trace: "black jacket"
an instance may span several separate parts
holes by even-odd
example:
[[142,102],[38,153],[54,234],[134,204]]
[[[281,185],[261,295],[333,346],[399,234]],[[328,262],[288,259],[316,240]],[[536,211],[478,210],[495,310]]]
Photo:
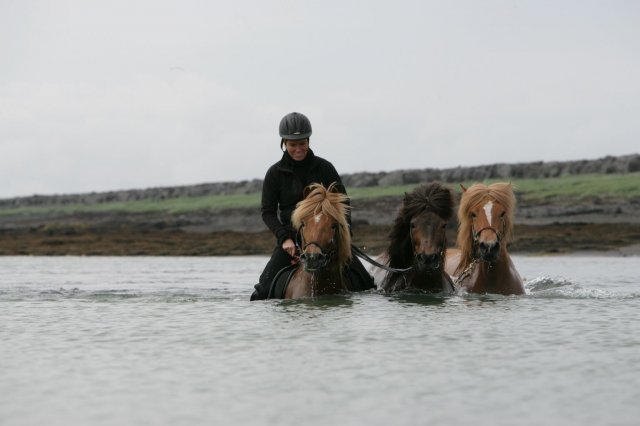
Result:
[[288,238],[295,240],[296,233],[291,224],[291,215],[297,203],[303,199],[303,189],[311,183],[322,183],[325,187],[334,182],[338,182],[338,189],[346,194],[339,175],[332,164],[328,161],[315,155],[310,148],[304,161],[296,162],[285,151],[281,160],[270,167],[265,176],[263,183],[262,193],[261,212],[263,221],[276,237],[279,247]]

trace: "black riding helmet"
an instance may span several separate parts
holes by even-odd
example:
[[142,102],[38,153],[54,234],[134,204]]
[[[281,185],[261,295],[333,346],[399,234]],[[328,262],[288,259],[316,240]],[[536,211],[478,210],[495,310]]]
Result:
[[281,149],[285,140],[300,140],[309,138],[312,133],[312,128],[309,119],[303,114],[297,112],[293,112],[286,115],[281,119],[279,127],[279,133],[281,137]]

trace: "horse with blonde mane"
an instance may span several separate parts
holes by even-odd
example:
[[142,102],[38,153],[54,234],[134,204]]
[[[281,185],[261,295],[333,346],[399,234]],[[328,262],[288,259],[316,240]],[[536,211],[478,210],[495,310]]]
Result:
[[488,186],[478,183],[467,189],[461,185],[463,192],[458,213],[459,227],[456,248],[447,250],[446,271],[456,279],[456,283],[474,293],[494,293],[506,295],[517,295],[524,294],[523,283],[507,251],[507,244],[511,239],[513,231],[513,218],[516,201],[512,185],[508,183],[495,183]]
[[349,209],[347,196],[337,191],[334,182],[327,188],[320,184],[314,183],[305,189],[305,198],[298,203],[292,215],[292,224],[298,231],[300,258],[299,264],[281,270],[274,279],[269,294],[269,298],[278,298],[291,299],[343,293],[350,289],[344,273],[351,258],[351,236],[347,220]]

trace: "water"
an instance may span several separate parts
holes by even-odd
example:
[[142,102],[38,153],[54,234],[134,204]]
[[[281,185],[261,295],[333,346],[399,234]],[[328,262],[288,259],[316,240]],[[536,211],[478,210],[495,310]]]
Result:
[[441,299],[425,296],[385,296],[374,292],[314,300],[248,302],[251,288],[267,259],[262,257],[184,258],[0,257],[0,425],[197,425],[226,424],[323,425],[365,425],[464,424],[490,425],[587,424],[632,425],[640,418],[640,263],[637,257],[515,257],[516,266],[527,281],[527,296],[515,297],[464,295]]

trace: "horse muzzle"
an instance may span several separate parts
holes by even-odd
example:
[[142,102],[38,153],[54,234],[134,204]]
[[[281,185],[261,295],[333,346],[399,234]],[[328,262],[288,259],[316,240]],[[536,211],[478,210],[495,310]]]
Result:
[[432,271],[440,268],[442,264],[442,256],[438,253],[428,254],[420,253],[415,255],[416,260],[416,264],[419,269]]
[[329,256],[323,253],[303,253],[300,257],[306,272],[315,272],[319,270],[324,269],[327,265],[329,261]]
[[484,261],[491,262],[495,262],[498,258],[500,251],[500,241],[490,243],[484,242],[478,242],[477,249],[478,253],[478,257]]

